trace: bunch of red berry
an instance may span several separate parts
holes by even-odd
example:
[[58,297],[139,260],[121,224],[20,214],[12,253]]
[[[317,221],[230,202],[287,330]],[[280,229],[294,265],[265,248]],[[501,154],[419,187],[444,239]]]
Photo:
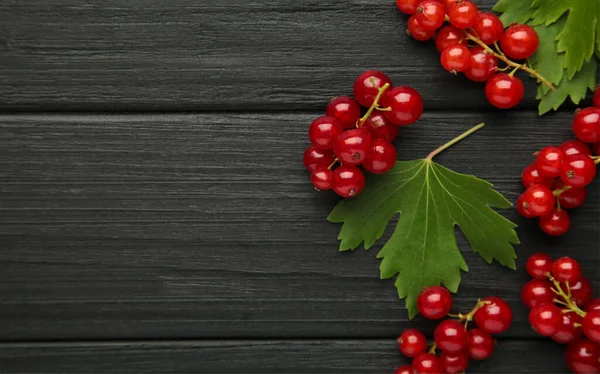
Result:
[[[522,182],[526,190],[517,200],[517,210],[523,216],[528,218],[539,217],[539,224],[542,230],[550,235],[557,236],[564,234],[569,230],[571,223],[570,217],[564,209],[573,209],[582,206],[586,199],[587,193],[586,187],[595,177],[597,168],[596,164],[600,162],[600,113],[600,107],[589,107],[577,112],[573,124],[573,130],[578,140],[569,140],[558,146],[548,146],[538,152],[535,162],[525,168],[522,174]],[[592,143],[596,157],[592,155],[592,151],[587,143]]]
[[[404,355],[413,359],[412,364],[396,368],[395,374],[458,373],[464,372],[468,367],[470,359],[483,360],[491,356],[495,348],[495,342],[491,335],[501,333],[507,330],[512,322],[512,311],[510,307],[503,299],[496,297],[487,297],[478,301],[474,309],[466,315],[460,313],[456,315],[449,314],[452,306],[452,297],[448,290],[440,286],[432,286],[423,290],[417,298],[417,307],[419,311],[425,318],[437,320],[449,316],[457,319],[444,319],[434,330],[434,343],[429,350],[426,338],[419,330],[413,329],[405,330],[398,339],[399,350]],[[467,324],[473,320],[478,327],[467,330]],[[439,357],[435,353],[437,348],[441,351]]]
[[[552,85],[536,72],[524,64],[512,60],[526,60],[535,53],[539,45],[539,38],[535,30],[529,26],[521,24],[513,24],[505,30],[501,20],[493,13],[479,12],[478,7],[470,0],[396,0],[397,6],[401,12],[412,15],[408,21],[408,32],[415,40],[424,41],[434,38],[443,68],[454,74],[461,72],[471,81],[480,82],[487,82],[485,86],[485,94],[489,102],[496,107],[506,109],[516,106],[523,99],[524,89],[522,81],[513,74],[520,69],[532,75],[553,89]],[[506,67],[498,68],[499,59],[505,63]],[[509,74],[496,72],[514,69]]]
[[525,305],[530,308],[529,321],[534,330],[544,336],[548,336],[557,342],[568,345],[565,353],[565,357],[568,368],[575,373],[599,373],[600,366],[600,298],[592,298],[593,294],[591,282],[582,275],[579,263],[573,259],[566,256],[553,261],[551,257],[545,254],[538,253],[529,257],[526,263],[526,271],[533,279],[526,283],[522,290],[522,299]]
[[312,185],[318,190],[333,190],[339,195],[346,198],[358,195],[364,189],[365,179],[359,165],[369,172],[379,174],[389,171],[396,163],[396,150],[392,142],[397,136],[400,126],[411,125],[419,119],[423,111],[423,101],[421,95],[411,87],[405,86],[392,87],[391,79],[384,73],[374,70],[369,70],[361,74],[354,83],[354,99],[347,96],[341,96],[334,99],[327,105],[326,115],[318,118],[311,123],[308,132],[311,144],[304,153],[303,163],[311,173]]

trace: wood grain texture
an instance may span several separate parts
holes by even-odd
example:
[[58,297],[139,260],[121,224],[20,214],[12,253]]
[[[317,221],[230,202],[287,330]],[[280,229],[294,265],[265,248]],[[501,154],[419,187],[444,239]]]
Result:
[[[195,0],[162,1],[158,0],[88,0],[84,2],[69,0],[3,0],[0,4],[0,110],[49,111],[226,111],[257,110],[261,111],[320,110],[331,97],[352,93],[352,83],[358,74],[369,68],[381,69],[390,75],[396,84],[408,84],[419,90],[427,100],[427,109],[492,108],[483,95],[483,86],[449,74],[440,67],[438,53],[432,43],[419,43],[406,35],[407,16],[398,13],[392,0],[332,0],[328,1],[260,0],[249,1]],[[535,81],[524,76],[527,91],[521,108],[535,108]],[[480,9],[490,10],[496,0],[481,0]]]
[[[401,357],[394,339],[376,339],[372,340],[324,340],[198,341],[79,343],[46,343],[0,344],[0,361],[3,373],[222,373],[348,373],[373,374],[392,373],[395,367],[409,363],[406,358]],[[500,340],[491,359],[484,361],[472,361],[468,373],[568,373],[564,361],[564,347],[549,340],[532,340],[528,341]]]
[[[324,220],[336,201],[332,193],[315,193],[300,159],[307,144],[305,129],[317,113],[300,114],[156,115],[0,115],[0,231],[0,341],[94,339],[240,338],[393,337],[410,325],[431,332],[434,325],[419,318],[410,323],[391,281],[379,281],[375,250],[338,253],[336,239],[339,227]],[[513,202],[521,191],[519,174],[537,149],[570,138],[570,112],[538,118],[533,112],[487,113],[462,112],[448,113],[428,113],[417,124],[403,130],[397,142],[400,159],[421,158],[431,150],[482,120],[489,124],[483,129],[439,156],[438,161],[457,171],[474,174],[492,183]],[[526,256],[540,250],[556,256],[568,254],[580,260],[585,272],[598,284],[600,257],[598,242],[599,190],[595,181],[585,207],[573,213],[574,228],[563,238],[553,239],[541,234],[535,222],[519,218],[513,208],[502,213],[518,223],[522,245],[517,247],[519,271],[514,272],[497,265],[489,266],[471,252],[461,233],[457,241],[472,271],[466,273],[455,303],[458,310],[469,311],[477,298],[492,294],[506,298],[514,307],[515,323],[506,337],[535,337],[526,320],[526,310],[519,302],[519,289],[527,279],[522,269]]]

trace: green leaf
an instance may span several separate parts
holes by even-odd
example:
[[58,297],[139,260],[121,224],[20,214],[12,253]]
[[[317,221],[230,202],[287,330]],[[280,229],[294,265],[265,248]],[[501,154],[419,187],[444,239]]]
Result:
[[456,243],[455,232],[456,224],[465,235],[473,250],[490,263],[495,259],[500,263],[515,270],[515,255],[513,244],[519,243],[514,224],[496,212],[490,207],[507,208],[512,205],[487,182],[473,176],[456,173],[430,160],[422,159],[411,161],[398,161],[393,169],[384,175],[372,175],[367,178],[366,188],[357,197],[341,201],[329,215],[328,221],[343,224],[338,237],[341,251],[356,249],[362,242],[367,250],[381,237],[393,216],[401,214],[394,233],[376,257],[383,259],[380,268],[381,279],[390,278],[398,274],[395,284],[400,298],[405,298],[410,319],[416,315],[416,298],[422,288],[443,283],[451,292],[457,292],[461,277],[460,270],[469,271]]
[[531,7],[532,0],[499,0],[497,4],[492,9],[497,12],[503,13],[500,18],[505,26],[506,27],[513,23],[519,23],[523,24],[528,22],[532,18],[534,11]]
[[[555,39],[564,26],[564,18],[548,26],[539,25],[534,27],[541,41],[536,53],[530,59],[531,67],[539,73],[543,77],[557,87],[563,78],[564,62],[564,54],[559,54],[556,49],[556,44]],[[551,89],[546,85],[542,84],[540,86],[544,93],[546,93]],[[553,63],[544,63],[548,61]]]

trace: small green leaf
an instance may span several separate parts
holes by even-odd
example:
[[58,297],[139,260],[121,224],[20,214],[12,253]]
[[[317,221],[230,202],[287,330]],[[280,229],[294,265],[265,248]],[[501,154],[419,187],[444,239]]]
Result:
[[503,13],[500,18],[505,26],[506,27],[513,23],[519,23],[523,24],[528,22],[532,18],[534,11],[531,7],[532,0],[499,0],[497,4],[492,9],[497,12]]
[[393,235],[376,256],[382,259],[380,268],[381,278],[390,278],[398,274],[395,284],[400,298],[405,298],[410,319],[416,315],[416,299],[422,288],[442,283],[452,292],[457,292],[461,277],[460,271],[469,271],[456,243],[455,226],[459,227],[465,235],[473,250],[490,263],[495,259],[500,263],[515,270],[515,255],[513,244],[519,243],[514,224],[503,217],[490,207],[507,208],[512,205],[487,182],[473,176],[456,173],[430,160],[424,159],[411,161],[399,161],[392,170],[383,175],[369,176],[365,188],[358,197],[341,201],[328,216],[329,222],[343,223],[338,239],[341,251],[356,249],[362,242],[367,250],[382,236],[391,219],[397,214],[401,215]]
[[[535,54],[530,59],[531,67],[552,84],[558,86],[563,77],[564,63],[563,65],[564,55],[557,53],[555,40],[558,34],[564,25],[564,18],[563,18],[549,26],[545,26],[539,25],[534,27],[539,37],[543,42],[539,46]],[[545,94],[551,89],[546,85],[542,84],[540,86]],[[551,61],[554,63],[543,63],[547,61]]]

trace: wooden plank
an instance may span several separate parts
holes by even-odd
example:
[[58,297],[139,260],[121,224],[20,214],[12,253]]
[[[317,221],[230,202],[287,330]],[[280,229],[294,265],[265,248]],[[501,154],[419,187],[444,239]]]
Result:
[[[396,84],[412,85],[424,95],[428,109],[491,108],[484,97],[483,86],[449,74],[440,67],[438,53],[432,43],[418,43],[406,35],[407,16],[399,14],[392,0],[275,1],[271,0],[244,1],[194,0],[159,1],[153,0],[93,0],[75,4],[72,0],[3,0],[0,4],[0,110],[49,111],[172,111],[256,110],[285,111],[296,109],[320,110],[332,97],[351,93],[353,81],[360,72],[372,68],[381,69],[390,75]],[[521,108],[533,108],[535,104],[535,82],[525,76],[527,92]],[[496,0],[481,0],[480,7],[489,11]]]
[[[324,221],[337,199],[330,193],[313,192],[300,158],[307,143],[305,131],[314,114],[142,115],[0,115],[0,321],[0,340],[181,338],[236,337],[393,337],[409,325],[431,330],[434,325],[420,319],[410,322],[390,280],[379,281],[376,252],[337,253],[338,226]],[[428,112],[418,124],[403,130],[397,142],[400,159],[421,158],[431,150],[482,120],[488,123],[487,127],[438,157],[438,161],[459,172],[471,173],[488,180],[513,201],[521,191],[519,174],[537,148],[569,139],[571,114],[565,112],[541,118],[530,112],[490,113],[457,112],[452,113]],[[587,275],[599,281],[598,218],[600,213],[598,183],[592,184],[587,205],[573,214],[573,230],[563,238],[553,239],[542,235],[534,222],[518,217],[513,208],[503,213],[520,224],[519,271],[513,272],[497,265],[489,266],[471,252],[462,235],[457,238],[470,268],[455,299],[456,310],[469,311],[477,298],[492,294],[506,298],[514,306],[515,324],[506,336],[535,336],[526,323],[526,309],[519,304],[519,289],[527,279],[522,269],[526,256],[540,250],[556,256],[568,254],[580,259]]]
[[[410,363],[398,351],[394,339],[376,340],[272,340],[250,341],[245,340],[209,341],[200,341],[76,343],[48,343],[0,344],[0,362],[4,373],[220,373],[392,373],[396,366]],[[564,360],[564,347],[549,340],[500,340],[491,358],[484,361],[472,361],[468,373],[568,373]]]

